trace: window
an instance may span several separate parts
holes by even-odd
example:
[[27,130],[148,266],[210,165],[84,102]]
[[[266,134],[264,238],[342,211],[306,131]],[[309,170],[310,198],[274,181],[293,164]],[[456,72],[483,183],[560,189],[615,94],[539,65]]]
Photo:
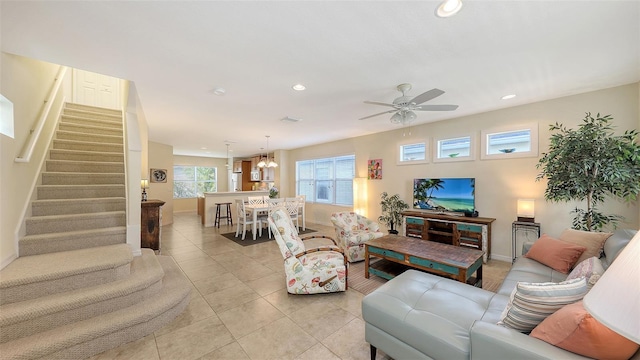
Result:
[[3,134],[11,138],[14,138],[14,112],[13,103],[2,95],[0,95],[0,134]]
[[439,139],[435,141],[434,158],[434,162],[442,162],[459,161],[474,160],[475,156],[473,149],[473,145],[476,140],[471,136],[463,136],[463,137]]
[[355,155],[345,156],[312,160],[296,161],[296,193],[299,195],[305,195],[307,201],[322,203],[342,205],[353,205],[353,179],[355,175]]
[[408,143],[403,143],[399,144],[398,159],[397,164],[408,164],[423,163],[427,162],[427,142],[424,140],[418,140]]
[[193,198],[203,196],[204,192],[217,192],[217,168],[213,167],[183,166],[174,166],[174,177],[173,198]]
[[538,156],[538,129],[537,124],[527,124],[529,125],[513,126],[509,128],[491,129],[482,132],[482,153],[481,157],[484,159],[499,158],[532,157]]

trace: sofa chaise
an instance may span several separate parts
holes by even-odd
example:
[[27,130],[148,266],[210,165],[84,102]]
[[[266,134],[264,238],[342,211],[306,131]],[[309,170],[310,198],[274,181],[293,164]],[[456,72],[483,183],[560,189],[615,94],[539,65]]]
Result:
[[[497,325],[514,289],[519,281],[535,283],[564,281],[567,275],[531,259],[521,256],[516,260],[497,293],[478,288],[449,279],[414,270],[406,271],[363,298],[362,315],[365,322],[365,338],[371,347],[371,359],[375,358],[376,349],[380,349],[395,359],[492,359],[587,359],[580,355],[567,351],[521,332],[501,325]],[[614,259],[635,234],[636,230],[618,230],[604,242],[604,255],[601,259],[605,269]]]

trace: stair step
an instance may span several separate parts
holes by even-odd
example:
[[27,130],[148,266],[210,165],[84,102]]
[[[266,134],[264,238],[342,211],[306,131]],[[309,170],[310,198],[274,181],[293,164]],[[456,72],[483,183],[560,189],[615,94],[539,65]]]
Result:
[[119,109],[108,108],[93,106],[66,102],[64,110],[67,111],[76,111],[88,113],[106,114],[108,115],[121,117],[123,112]]
[[104,173],[124,173],[124,162],[103,162],[81,161],[59,160],[46,160],[46,172],[81,172]]
[[30,256],[19,257],[0,271],[0,305],[23,301],[49,295],[107,283],[121,279],[130,274],[130,264],[133,258],[130,247],[126,244],[108,246]]
[[124,173],[91,173],[69,172],[42,172],[42,185],[81,185],[104,184],[125,184],[125,177]]
[[36,200],[32,202],[32,216],[64,215],[69,214],[81,214],[116,211],[126,211],[126,203],[125,198],[115,198],[109,197],[107,198],[95,198],[73,199],[58,199]]
[[163,268],[165,274],[162,288],[158,294],[132,306],[120,310],[62,326],[51,330],[8,342],[0,345],[0,349],[3,359],[28,359],[35,358],[58,359],[74,359],[87,358],[123,344],[150,334],[168,324],[185,309],[190,300],[191,287],[182,274],[180,270],[170,257],[158,256],[158,260]]
[[37,186],[37,197],[39,200],[50,199],[65,199],[88,198],[121,197],[125,197],[125,186],[122,184],[98,184],[94,185],[41,185]]
[[104,228],[45,234],[29,235],[22,237],[19,241],[19,256],[26,256],[37,255],[56,252],[77,250],[87,248],[113,245],[126,243],[126,226]]
[[123,153],[123,145],[121,144],[102,143],[89,141],[69,140],[53,139],[53,149],[63,149],[84,151],[107,152],[114,152]]
[[124,157],[123,153],[112,153],[104,152],[86,151],[82,151],[62,149],[51,149],[49,153],[50,153],[50,159],[53,160],[85,161],[102,162],[124,162]]
[[113,117],[109,116],[100,118],[92,118],[81,115],[75,114],[68,114],[63,113],[61,116],[60,121],[61,124],[81,124],[92,125],[101,127],[105,128],[122,129],[123,125],[122,117]]
[[95,126],[84,123],[77,123],[61,122],[59,125],[58,130],[72,132],[90,134],[108,135],[117,136],[122,136],[123,134],[122,128]]
[[53,233],[95,229],[122,226],[126,226],[126,215],[125,211],[113,211],[109,212],[91,213],[41,216],[27,218],[25,222],[26,228],[26,235],[48,234]]
[[0,306],[0,344],[9,341],[28,336],[54,328],[128,307],[155,295],[162,287],[162,280],[164,272],[153,250],[147,249],[142,249],[142,256],[134,258],[131,264],[131,275],[126,278],[110,283],[53,295]]
[[100,143],[123,144],[123,137],[121,136],[106,135],[96,134],[91,134],[81,133],[69,131],[65,131],[58,130],[56,133],[56,139],[66,140],[87,141]]

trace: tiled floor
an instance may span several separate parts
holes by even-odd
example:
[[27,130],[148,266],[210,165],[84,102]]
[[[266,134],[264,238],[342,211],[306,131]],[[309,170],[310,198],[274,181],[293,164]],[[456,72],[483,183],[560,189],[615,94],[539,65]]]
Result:
[[[162,255],[172,255],[193,285],[190,303],[185,312],[169,325],[142,339],[98,355],[92,359],[184,359],[370,359],[369,346],[364,339],[364,324],[361,314],[362,294],[351,289],[343,293],[315,295],[290,295],[286,292],[282,257],[274,241],[245,247],[218,235],[236,230],[230,226],[222,225],[219,229],[202,227],[196,213],[175,213],[173,224],[162,228]],[[315,224],[307,224],[311,228],[334,237],[334,228]],[[378,351],[377,359],[389,359],[382,351]],[[251,241],[249,232],[245,241]]]

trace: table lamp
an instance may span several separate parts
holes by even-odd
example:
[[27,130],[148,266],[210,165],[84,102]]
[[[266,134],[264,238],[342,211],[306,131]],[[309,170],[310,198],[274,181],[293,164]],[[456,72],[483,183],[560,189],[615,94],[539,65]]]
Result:
[[534,217],[534,199],[517,199],[517,221],[520,222],[531,222],[531,223],[535,222]]
[[583,305],[590,314],[601,323],[610,329],[636,343],[640,343],[640,232],[639,230],[584,298]]
[[149,182],[147,179],[143,179],[141,180],[142,196],[142,201],[147,201],[147,195],[146,190],[149,186]]

